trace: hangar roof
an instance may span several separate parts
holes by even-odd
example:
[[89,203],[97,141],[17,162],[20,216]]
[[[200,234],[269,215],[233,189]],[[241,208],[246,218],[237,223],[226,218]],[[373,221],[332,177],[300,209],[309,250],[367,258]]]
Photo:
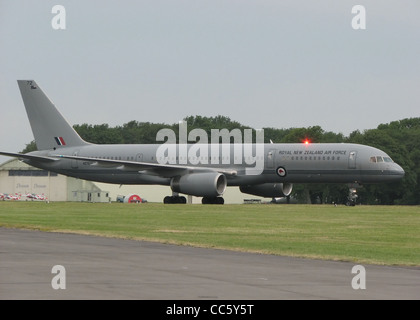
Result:
[[33,167],[15,158],[12,159],[7,161],[0,164],[0,171],[17,170],[41,170],[41,169]]

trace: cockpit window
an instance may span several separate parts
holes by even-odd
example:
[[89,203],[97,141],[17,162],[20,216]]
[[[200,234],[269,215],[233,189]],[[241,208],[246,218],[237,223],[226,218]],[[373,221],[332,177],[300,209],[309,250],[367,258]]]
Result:
[[371,156],[373,157],[370,157],[370,162],[374,163],[378,163],[385,162],[391,163],[394,161],[389,157],[375,156]]

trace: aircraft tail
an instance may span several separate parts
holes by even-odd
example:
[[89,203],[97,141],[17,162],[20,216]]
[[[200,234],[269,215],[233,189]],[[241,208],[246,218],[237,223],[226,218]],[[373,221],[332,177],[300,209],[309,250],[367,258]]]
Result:
[[34,80],[18,80],[18,83],[22,97],[30,123],[38,150],[45,150],[57,148],[80,146],[88,144],[77,133],[56,108],[49,98],[47,97]]

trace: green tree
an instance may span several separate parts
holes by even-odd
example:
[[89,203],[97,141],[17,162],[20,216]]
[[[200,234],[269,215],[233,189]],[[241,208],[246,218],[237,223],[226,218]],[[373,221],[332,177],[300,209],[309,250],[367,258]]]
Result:
[[36,145],[35,140],[33,140],[29,143],[25,145],[27,146],[20,152],[22,153],[26,153],[30,152],[35,151],[37,150],[37,146]]

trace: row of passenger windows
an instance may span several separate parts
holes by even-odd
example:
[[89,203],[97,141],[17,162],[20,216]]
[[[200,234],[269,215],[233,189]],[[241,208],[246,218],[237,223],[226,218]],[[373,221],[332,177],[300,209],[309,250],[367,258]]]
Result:
[[[160,157],[159,160],[194,160],[192,161],[199,160],[203,161],[206,160],[227,160],[230,158],[226,157],[180,157],[176,156],[178,157]],[[114,156],[116,157],[111,156],[113,157],[92,157],[92,159],[96,159],[115,160],[121,160],[134,161],[135,157],[131,156],[132,157],[124,157],[118,156],[120,157]],[[260,156],[262,157],[251,157],[247,157],[247,160],[264,160],[264,157]],[[234,157],[236,161],[237,159],[238,161],[238,157]],[[151,160],[154,160],[154,157],[151,157]],[[139,159],[138,159],[137,161],[143,161]]]
[[340,160],[340,156],[335,157],[335,156],[299,156],[293,156],[292,155],[291,160],[327,160],[327,161],[332,160]]
[[370,156],[370,162],[374,163],[389,162],[393,162],[393,160],[389,157],[376,156],[372,156],[371,158]]
[[[159,160],[190,160],[194,161],[198,160],[202,161],[213,160],[228,160],[231,158],[227,157],[193,157],[180,157],[176,156],[178,157],[160,157]],[[261,156],[262,157],[252,157],[252,159],[250,156],[241,159],[251,160],[263,160],[265,159]],[[234,157],[234,160],[238,160],[238,157]]]
[[[160,157],[159,160],[186,160],[190,160],[194,161],[199,160],[203,161],[206,160],[229,160],[229,157],[180,157]],[[336,156],[292,156],[290,160],[325,160],[340,160],[340,156],[334,157]],[[134,157],[124,157],[118,156],[120,157],[114,156],[116,157],[93,157],[93,159],[117,160],[121,160],[134,161]],[[381,158],[383,157],[371,157],[371,162],[392,162],[391,158],[385,158],[385,157],[381,160],[375,161],[375,158]],[[253,157],[252,159],[248,156],[246,160],[264,160],[262,156],[260,157]],[[154,160],[154,157],[151,157],[151,160]],[[235,160],[238,160],[238,157],[235,157]]]

